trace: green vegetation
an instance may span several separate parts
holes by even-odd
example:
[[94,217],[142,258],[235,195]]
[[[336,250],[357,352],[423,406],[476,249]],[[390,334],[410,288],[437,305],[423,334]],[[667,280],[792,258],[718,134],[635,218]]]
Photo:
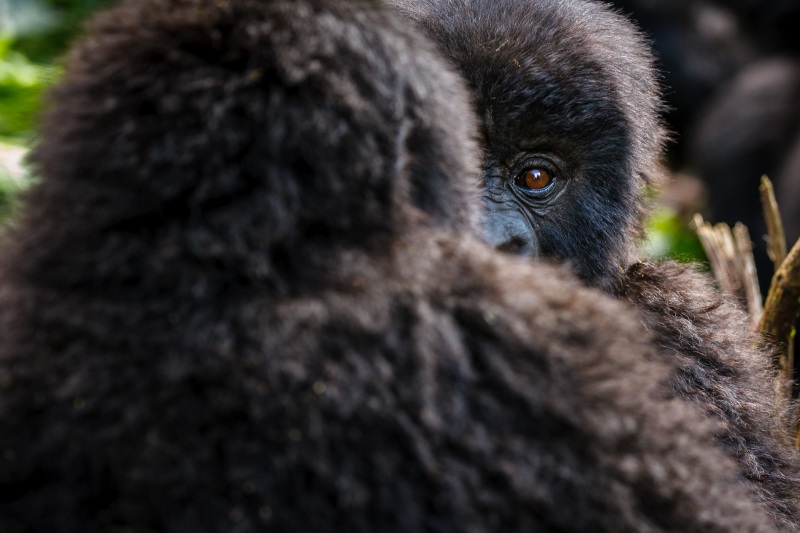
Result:
[[93,11],[110,0],[0,0],[0,141],[7,143],[27,144],[35,122],[36,114],[41,105],[41,97],[46,88],[57,80],[59,73],[58,62],[68,45],[80,30],[81,23]]
[[28,181],[22,160],[25,152],[32,142],[37,116],[42,104],[42,96],[60,75],[59,61],[69,44],[80,31],[81,23],[94,11],[112,0],[0,0],[0,221],[7,217],[13,204],[13,199]]
[[11,43],[9,39],[0,40],[0,138],[8,142],[24,142],[32,129],[36,113],[40,106],[41,98],[44,89],[55,77],[55,68],[34,63],[21,53],[11,49]]
[[655,259],[671,259],[683,262],[707,262],[706,256],[696,232],[688,226],[687,222],[681,219],[677,213],[667,208],[661,208],[656,210],[648,221],[645,227],[647,238],[643,246],[643,255]]

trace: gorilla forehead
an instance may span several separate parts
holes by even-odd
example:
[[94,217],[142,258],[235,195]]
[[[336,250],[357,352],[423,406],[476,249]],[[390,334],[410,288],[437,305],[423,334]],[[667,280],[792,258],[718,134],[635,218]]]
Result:
[[[519,65],[513,79],[499,72],[507,68],[502,64],[474,72],[467,80],[475,92],[473,98],[481,120],[482,132],[487,152],[499,161],[508,163],[516,154],[536,148],[545,148],[562,154],[571,159],[570,163],[577,168],[593,162],[605,164],[628,161],[631,157],[632,145],[626,116],[616,100],[606,97],[608,89],[601,88],[605,83],[603,71],[586,64],[584,79],[594,79],[595,86],[591,86],[577,79],[564,77],[555,64],[552,69],[537,63]],[[492,61],[503,61],[500,57]]]

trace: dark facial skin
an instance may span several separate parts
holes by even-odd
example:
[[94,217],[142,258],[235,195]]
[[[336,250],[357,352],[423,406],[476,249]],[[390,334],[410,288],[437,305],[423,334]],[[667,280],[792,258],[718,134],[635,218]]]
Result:
[[658,117],[660,101],[647,47],[630,23],[597,4],[580,1],[531,0],[393,0],[393,4],[434,38],[472,87],[475,107],[481,120],[484,148],[483,181],[486,216],[483,228],[485,240],[503,251],[533,257],[542,256],[570,262],[585,280],[602,286],[632,260],[632,247],[641,231],[642,197],[645,184],[653,182],[660,172],[659,159],[664,135]]

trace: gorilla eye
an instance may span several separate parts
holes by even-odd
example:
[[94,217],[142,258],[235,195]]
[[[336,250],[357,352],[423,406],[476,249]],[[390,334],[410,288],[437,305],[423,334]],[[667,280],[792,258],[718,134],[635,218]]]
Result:
[[517,176],[515,183],[517,186],[523,189],[535,191],[540,191],[548,187],[553,182],[552,174],[546,168],[538,167],[534,167],[529,169],[528,169]]

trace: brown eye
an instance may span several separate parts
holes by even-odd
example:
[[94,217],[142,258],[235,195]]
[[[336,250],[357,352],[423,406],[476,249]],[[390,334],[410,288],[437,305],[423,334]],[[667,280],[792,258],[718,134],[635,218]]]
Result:
[[516,184],[518,187],[530,190],[542,190],[546,188],[551,184],[552,180],[551,174],[546,168],[536,167],[526,170],[517,177]]

